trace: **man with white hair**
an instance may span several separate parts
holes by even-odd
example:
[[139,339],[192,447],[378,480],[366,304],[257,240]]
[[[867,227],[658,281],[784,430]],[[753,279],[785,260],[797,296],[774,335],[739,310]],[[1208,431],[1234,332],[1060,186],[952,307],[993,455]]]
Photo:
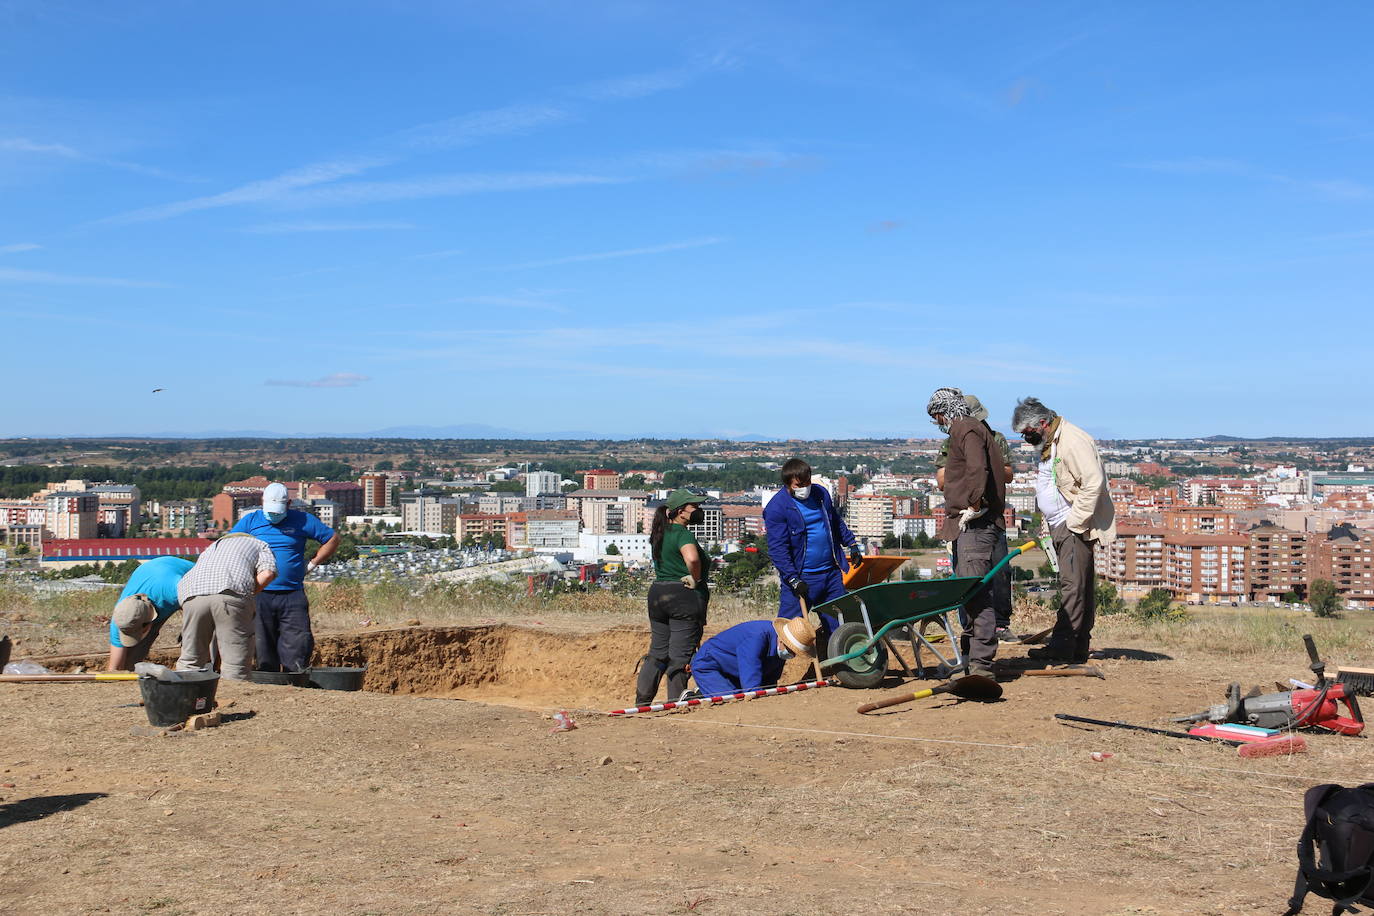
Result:
[[[262,509],[246,513],[233,528],[232,532],[249,534],[267,543],[274,554],[278,574],[257,599],[256,636],[258,658],[257,671],[301,671],[309,664],[314,646],[309,613],[309,602],[304,590],[304,576],[332,557],[339,544],[339,536],[312,514],[289,507],[289,494],[284,484],[273,482],[264,489]],[[310,539],[322,544],[310,561],[305,560],[305,547]]]
[[[933,393],[926,409],[933,422],[949,436],[950,447],[945,468],[945,522],[940,536],[954,545],[955,576],[981,578],[991,570],[1004,543],[1005,472],[1004,457],[987,424],[975,419],[959,388],[940,388]],[[993,667],[998,641],[992,587],[983,587],[965,602],[961,646],[967,658],[968,673],[996,679]]]
[[1091,634],[1095,619],[1095,589],[1094,544],[1110,545],[1116,538],[1116,526],[1105,473],[1094,439],[1085,431],[1062,418],[1034,397],[1019,400],[1012,415],[1012,426],[1028,444],[1041,448],[1036,488],[1037,504],[1058,556],[1061,603],[1053,633],[1045,648],[1029,651],[1029,656],[1055,662],[1083,665],[1089,658]]

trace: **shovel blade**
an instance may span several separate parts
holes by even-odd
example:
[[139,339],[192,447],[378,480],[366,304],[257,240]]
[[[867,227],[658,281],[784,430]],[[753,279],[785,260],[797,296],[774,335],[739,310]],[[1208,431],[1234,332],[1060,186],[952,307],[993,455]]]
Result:
[[964,699],[987,701],[998,699],[1003,695],[1003,688],[995,679],[980,675],[966,675],[947,684],[933,689],[938,692],[947,692]]

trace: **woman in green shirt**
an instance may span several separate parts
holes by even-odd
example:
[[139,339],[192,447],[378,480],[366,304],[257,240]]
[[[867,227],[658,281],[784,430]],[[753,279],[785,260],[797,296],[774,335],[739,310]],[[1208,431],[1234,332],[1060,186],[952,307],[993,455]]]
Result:
[[651,630],[651,645],[641,663],[636,686],[636,706],[652,703],[666,672],[668,700],[677,700],[688,687],[687,665],[701,643],[709,597],[707,582],[710,561],[686,525],[699,522],[703,516],[700,506],[705,497],[682,488],[672,492],[664,504],[656,510],[649,533],[656,579],[648,593],[648,613]]

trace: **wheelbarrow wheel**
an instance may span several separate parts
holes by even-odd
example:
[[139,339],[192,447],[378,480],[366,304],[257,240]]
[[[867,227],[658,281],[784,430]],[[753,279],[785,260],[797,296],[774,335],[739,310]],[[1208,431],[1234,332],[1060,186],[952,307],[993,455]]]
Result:
[[[862,655],[838,664],[833,672],[840,685],[849,688],[865,689],[879,686],[885,677],[887,665],[887,651],[882,642],[877,642]],[[844,655],[861,648],[869,639],[869,634],[864,624],[857,622],[845,622],[834,631],[829,640],[827,658]]]

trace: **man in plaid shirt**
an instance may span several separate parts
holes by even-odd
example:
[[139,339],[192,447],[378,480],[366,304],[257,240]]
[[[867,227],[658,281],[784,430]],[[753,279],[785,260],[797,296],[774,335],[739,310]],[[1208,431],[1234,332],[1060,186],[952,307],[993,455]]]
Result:
[[176,665],[176,670],[211,670],[210,644],[212,639],[218,644],[222,677],[248,681],[255,654],[255,595],[276,577],[276,564],[272,551],[266,543],[249,535],[229,534],[215,541],[200,557],[193,568],[183,576],[178,586],[178,596],[183,612],[182,651]]

